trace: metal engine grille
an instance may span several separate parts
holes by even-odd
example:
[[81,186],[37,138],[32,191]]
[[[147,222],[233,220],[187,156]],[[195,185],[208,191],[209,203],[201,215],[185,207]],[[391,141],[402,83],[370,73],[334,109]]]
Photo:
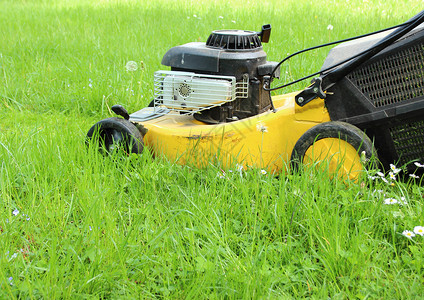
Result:
[[421,43],[398,52],[363,68],[357,70],[348,75],[348,77],[373,103],[375,107],[379,107],[415,98],[424,95],[424,45]]
[[155,91],[154,106],[159,108],[164,106],[174,112],[191,114],[219,106],[239,98],[248,98],[248,78],[243,78],[242,82],[237,82],[234,76],[221,76],[198,74],[190,72],[172,71],[156,71],[154,74],[154,87]]
[[414,122],[407,122],[390,128],[390,132],[395,146],[395,149],[400,159],[400,166],[419,158],[424,158],[424,121],[416,121]]

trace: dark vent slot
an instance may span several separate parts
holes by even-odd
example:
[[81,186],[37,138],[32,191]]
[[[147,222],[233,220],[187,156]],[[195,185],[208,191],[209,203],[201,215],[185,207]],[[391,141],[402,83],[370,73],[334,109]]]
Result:
[[394,143],[395,149],[400,159],[400,166],[410,162],[415,159],[420,158],[424,158],[424,121],[418,121],[414,122],[404,123],[394,127],[390,128],[390,132]]
[[249,31],[233,30],[220,30],[218,31],[214,31],[209,37],[206,43],[208,47],[226,50],[250,50],[260,48],[262,47],[260,39],[256,32]]
[[423,44],[419,44],[403,50],[384,59],[354,71],[348,77],[373,103],[375,107],[380,107],[400,102],[422,96],[424,96],[424,48]]

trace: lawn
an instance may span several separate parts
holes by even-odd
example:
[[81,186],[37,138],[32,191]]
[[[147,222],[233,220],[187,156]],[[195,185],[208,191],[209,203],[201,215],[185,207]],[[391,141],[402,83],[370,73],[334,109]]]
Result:
[[[0,298],[40,298],[55,299],[100,298],[124,299],[139,298],[305,298],[420,298],[424,296],[424,237],[419,234],[407,237],[405,232],[424,225],[423,199],[424,193],[420,178],[399,180],[364,175],[359,181],[347,183],[307,168],[301,173],[280,175],[265,174],[256,169],[223,171],[212,162],[208,168],[200,169],[180,165],[145,151],[142,156],[103,156],[85,145],[85,134],[95,122],[113,115],[109,107],[121,103],[131,112],[146,106],[153,97],[153,71],[166,68],[160,64],[162,56],[170,47],[194,41],[205,41],[212,30],[233,28],[259,31],[263,24],[272,24],[271,41],[263,46],[270,61],[279,61],[289,54],[304,48],[392,26],[406,21],[422,9],[422,0],[396,1],[358,0],[334,1],[235,1],[231,0],[165,1],[2,0],[0,7],[0,205]],[[282,83],[319,70],[329,49],[322,49],[294,59],[282,67]],[[129,73],[125,67],[128,61],[137,61],[138,70]],[[306,86],[305,82],[281,91],[285,93]]]

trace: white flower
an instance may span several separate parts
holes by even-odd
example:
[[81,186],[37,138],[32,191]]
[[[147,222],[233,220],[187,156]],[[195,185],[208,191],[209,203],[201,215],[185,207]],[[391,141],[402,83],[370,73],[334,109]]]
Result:
[[267,173],[267,171],[263,169],[260,171],[262,175],[266,175]]
[[415,166],[417,166],[419,168],[424,168],[424,164],[422,164],[418,162],[414,162]]
[[245,167],[241,164],[236,164],[236,167],[237,171],[242,172],[244,168]]
[[389,172],[390,179],[392,180],[396,180],[396,177],[394,173],[393,172]]
[[197,15],[193,14],[193,17],[196,18],[197,18]]
[[327,27],[327,30],[333,30],[333,25],[329,24]]
[[264,133],[264,132],[268,132],[268,127],[264,124],[261,122],[256,125],[257,130]]
[[376,174],[381,177],[385,177],[384,173],[383,173],[379,171],[376,173]]
[[406,230],[405,229],[402,233],[402,235],[403,235],[408,238],[413,239],[411,238],[415,236],[415,235],[412,231]]
[[133,61],[128,61],[125,67],[127,71],[131,71],[132,72],[137,70],[138,69],[138,65],[137,62]]
[[381,176],[381,180],[385,182],[386,183],[388,183],[388,180],[386,178],[382,177]]
[[224,17],[223,16],[219,16],[219,19],[223,19]]
[[384,200],[384,204],[390,205],[398,203],[398,200],[397,200],[393,198],[387,198]]
[[396,174],[400,172],[402,170],[397,168],[396,167],[394,164],[390,164],[390,167],[393,173]]
[[400,204],[403,205],[407,205],[408,204],[405,197],[401,197],[400,200]]
[[237,22],[234,20],[230,21],[235,24]]
[[409,174],[410,177],[416,179],[417,179],[419,178],[420,177],[414,174]]
[[368,159],[366,155],[366,151],[362,151],[360,157],[361,162],[364,164],[368,162]]
[[418,226],[414,227],[414,230],[413,230],[415,234],[419,235],[424,236],[424,227],[422,226]]
[[15,217],[16,216],[19,214],[19,210],[15,209],[12,213]]

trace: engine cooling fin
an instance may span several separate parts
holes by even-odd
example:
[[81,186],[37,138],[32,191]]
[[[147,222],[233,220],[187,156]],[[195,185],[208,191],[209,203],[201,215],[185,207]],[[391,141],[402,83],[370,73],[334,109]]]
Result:
[[226,50],[233,50],[237,51],[246,50],[261,49],[262,47],[261,41],[257,33],[253,31],[237,30],[217,30],[212,32],[207,41],[206,44],[207,47]]

